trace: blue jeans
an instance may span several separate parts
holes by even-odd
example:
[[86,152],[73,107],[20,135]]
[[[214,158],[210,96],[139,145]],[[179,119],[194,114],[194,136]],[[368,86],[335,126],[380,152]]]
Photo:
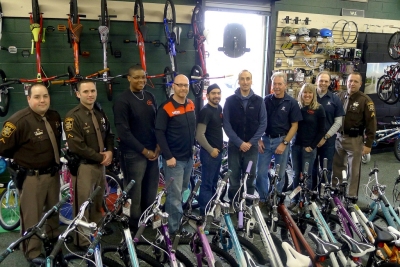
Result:
[[259,153],[258,156],[257,172],[256,187],[260,196],[260,200],[266,201],[268,197],[269,185],[270,183],[268,175],[271,159],[274,154],[275,160],[275,164],[280,164],[280,169],[279,173],[280,181],[277,186],[277,190],[281,193],[283,188],[285,175],[289,152],[290,148],[287,146],[283,154],[275,154],[276,148],[282,143],[285,136],[283,136],[276,138],[270,138],[265,135],[261,138],[264,144],[264,153]]
[[222,153],[219,153],[217,157],[213,158],[205,149],[201,148],[200,151],[200,158],[202,166],[201,171],[202,169],[201,179],[202,179],[199,196],[200,215],[203,216],[205,215],[205,209],[207,204],[215,193],[219,175],[221,164],[222,157]]
[[[258,147],[253,145],[247,152],[240,151],[238,147],[233,144],[234,143],[228,142],[228,168],[232,171],[230,176],[229,183],[228,196],[231,201],[233,201],[233,199],[240,187],[240,181],[242,176],[246,171],[249,161],[253,162],[247,182],[247,194],[254,194],[254,183],[258,153]],[[235,199],[236,202],[239,199]]]
[[333,158],[335,151],[335,145],[336,135],[334,135],[328,139],[322,147],[317,148],[317,153],[316,158],[314,164],[313,171],[312,175],[313,175],[312,187],[313,189],[317,187],[321,183],[325,183],[325,180],[317,181],[318,179],[319,165],[322,169],[323,167],[323,159],[326,158],[328,159],[327,164],[327,171],[328,169],[327,177],[329,182],[331,182],[332,168],[333,162]]
[[188,187],[190,181],[190,177],[193,166],[193,160],[194,159],[190,158],[186,161],[176,161],[176,167],[168,167],[165,159],[163,159],[163,163],[166,183],[167,184],[172,177],[175,180],[168,186],[168,192],[166,197],[165,210],[169,215],[168,220],[168,226],[170,234],[174,234],[179,228],[183,212],[182,205],[182,194]]
[[135,151],[131,152],[121,152],[121,166],[124,177],[124,188],[131,180],[135,180],[135,184],[128,194],[131,199],[130,214],[129,225],[131,230],[135,232],[138,227],[138,221],[143,211],[152,204],[156,196],[158,187],[159,175],[158,160],[152,161],[147,160],[142,154]]
[[[302,173],[306,162],[310,163],[309,164],[308,169],[306,170],[309,175],[311,175],[311,173],[313,166],[314,161],[316,157],[317,150],[315,149],[310,152],[307,152],[304,147],[297,145],[293,145],[292,148],[292,155],[291,153],[294,174],[293,181],[293,190],[299,185],[300,173]],[[307,188],[311,188],[311,177],[309,177],[307,181]],[[292,201],[296,203],[299,199],[299,195],[296,195]]]

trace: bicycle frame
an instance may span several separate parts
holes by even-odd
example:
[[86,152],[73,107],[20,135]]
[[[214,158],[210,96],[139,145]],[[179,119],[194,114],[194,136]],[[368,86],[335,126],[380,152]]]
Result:
[[[74,24],[73,23],[71,16],[71,14],[68,14],[68,24],[70,35],[71,44],[73,49],[74,65],[75,76],[80,74],[79,61],[79,39],[78,34],[73,27]],[[80,16],[86,16],[84,15],[73,14],[76,16],[77,16],[77,23],[74,25],[80,25],[80,30],[82,27],[82,25],[80,23]],[[72,4],[72,3],[73,2],[69,3]]]
[[[206,54],[204,44],[205,40],[206,42],[206,38],[204,35],[204,25],[198,25],[197,23],[196,16],[201,16],[204,20],[204,14],[203,12],[200,4],[196,4],[192,16],[192,26],[193,30],[194,42],[195,51],[197,52],[199,61],[200,62],[200,66],[203,71],[203,76],[207,75],[206,63],[205,58]],[[203,29],[203,32],[201,32],[201,29]]]
[[34,14],[30,13],[30,26],[32,33],[33,37],[32,42],[31,54],[33,54],[34,45],[33,45],[35,42],[36,58],[36,64],[37,76],[36,78],[38,82],[42,82],[42,77],[41,58],[41,44],[44,40],[45,36],[45,30],[43,30],[43,17],[41,12],[40,15],[40,20],[39,25],[36,24],[33,19],[33,15]]

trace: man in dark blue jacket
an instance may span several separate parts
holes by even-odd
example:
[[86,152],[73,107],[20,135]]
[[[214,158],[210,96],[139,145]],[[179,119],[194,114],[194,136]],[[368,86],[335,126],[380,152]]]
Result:
[[250,172],[249,178],[247,182],[248,194],[254,194],[254,185],[255,173],[257,162],[258,153],[257,142],[261,137],[266,128],[267,122],[267,116],[264,102],[260,96],[254,94],[254,92],[251,88],[252,82],[252,75],[248,70],[244,70],[239,73],[238,79],[240,87],[236,89],[234,94],[226,99],[223,111],[223,127],[229,139],[228,148],[228,165],[232,172],[230,178],[230,184],[228,194],[231,201],[235,201],[233,199],[240,186],[240,180],[242,175],[246,171],[249,161],[253,162]]

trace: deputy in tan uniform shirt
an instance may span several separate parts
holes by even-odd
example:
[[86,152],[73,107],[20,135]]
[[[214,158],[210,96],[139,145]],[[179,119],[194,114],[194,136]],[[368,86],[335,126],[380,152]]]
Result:
[[[18,178],[17,184],[19,188],[20,200],[21,233],[38,223],[43,215],[43,211],[47,211],[59,201],[59,196],[60,182],[57,174],[58,166],[50,135],[54,135],[56,144],[54,148],[57,150],[58,161],[61,138],[61,119],[59,113],[49,109],[50,103],[50,97],[47,88],[41,84],[35,84],[29,89],[27,98],[29,106],[15,113],[4,123],[0,138],[0,155],[4,157],[13,158],[15,164],[14,169],[26,173]],[[23,243],[22,249],[26,258],[30,260],[39,256],[41,252],[42,243],[35,235],[31,239]],[[49,238],[54,238],[58,236],[59,219],[58,214],[54,214],[45,224]],[[51,128],[51,133],[46,129],[45,122],[42,117],[45,117],[49,123]]]
[[376,129],[377,125],[374,104],[369,96],[360,91],[362,83],[362,78],[360,73],[353,73],[348,76],[347,83],[347,91],[342,92],[338,95],[344,106],[345,114],[343,123],[337,135],[335,146],[335,154],[333,160],[333,178],[337,177],[342,182],[342,170],[346,170],[348,181],[348,195],[354,197],[358,197],[358,191],[360,180],[361,156],[371,152],[372,144],[375,138]]
[[[77,177],[73,177],[73,183],[75,200],[74,211],[75,216],[83,202],[85,202],[96,187],[99,186],[103,189],[99,192],[104,192],[105,180],[105,167],[111,163],[112,159],[113,144],[114,136],[111,131],[109,121],[96,102],[97,92],[94,82],[89,80],[84,80],[78,83],[78,90],[77,95],[80,100],[80,104],[67,113],[64,122],[64,129],[70,151],[80,157],[81,163],[78,169]],[[95,198],[91,208],[86,210],[85,217],[88,222],[93,222],[98,223],[102,217],[102,206],[103,194],[99,193]],[[89,243],[87,238],[78,235],[74,240],[75,245],[84,249]],[[97,130],[91,113],[92,111],[99,127],[101,139],[99,141]]]

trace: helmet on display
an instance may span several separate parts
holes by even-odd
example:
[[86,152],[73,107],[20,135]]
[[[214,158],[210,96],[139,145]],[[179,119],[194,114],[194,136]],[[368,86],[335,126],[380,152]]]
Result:
[[294,35],[295,32],[293,28],[291,27],[285,27],[282,29],[281,36],[287,36]]
[[332,37],[332,31],[330,29],[324,28],[320,30],[320,33],[321,37]]
[[309,30],[305,27],[301,27],[297,30],[296,35],[299,36],[308,36],[309,34]]
[[320,35],[320,30],[315,28],[311,28],[309,31],[309,36],[312,37],[316,37]]

